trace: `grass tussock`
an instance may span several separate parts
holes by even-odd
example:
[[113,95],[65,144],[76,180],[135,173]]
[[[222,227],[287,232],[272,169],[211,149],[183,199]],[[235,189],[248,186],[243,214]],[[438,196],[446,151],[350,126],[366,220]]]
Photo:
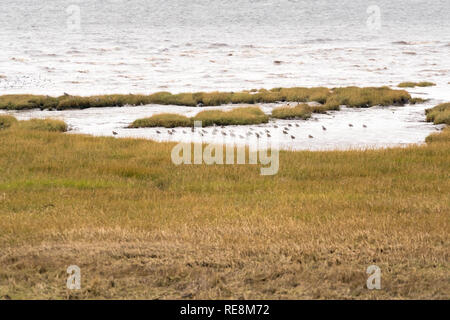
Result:
[[428,101],[428,99],[425,99],[417,97],[415,98],[411,98],[409,102],[411,104],[420,104],[424,103]]
[[450,103],[444,103],[436,106],[432,108],[426,110],[426,120],[435,124],[445,124],[450,125]]
[[241,108],[236,108],[228,111],[216,110],[207,110],[199,112],[196,116],[189,118],[183,115],[166,113],[162,114],[157,114],[150,117],[136,120],[129,126],[130,128],[149,127],[165,127],[169,128],[176,127],[189,127],[194,125],[194,121],[202,121],[202,125],[203,127],[215,125],[243,125],[267,123],[270,118],[258,107],[243,107]]
[[85,97],[67,95],[56,97],[37,95],[6,95],[0,96],[0,109],[20,110],[34,108],[56,110],[93,108],[106,107],[135,106],[151,104],[190,106],[217,106],[227,104],[250,104],[284,102],[317,102],[323,105],[322,111],[326,110],[335,110],[343,104],[353,107],[370,106],[378,104],[387,105],[391,102],[395,104],[405,103],[411,98],[407,92],[399,90],[394,90],[387,87],[375,88],[360,88],[354,87],[338,88],[333,90],[323,87],[307,88],[299,87],[291,88],[276,88],[269,90],[264,89],[236,92],[202,92],[173,94],[169,92],[158,92],[148,95],[135,95],[131,94],[125,95],[104,95]]
[[193,119],[195,121],[202,121],[202,126],[221,125],[245,125],[267,123],[270,118],[258,107],[244,107],[240,108],[235,108],[231,110],[227,111],[217,110],[207,110],[199,112]]
[[330,108],[342,105],[349,107],[365,108],[378,105],[382,106],[401,105],[408,103],[411,97],[407,91],[401,90],[393,90],[388,87],[368,87],[364,88],[356,87],[346,87],[344,88],[337,88],[333,90],[333,95],[326,101],[325,106],[329,106]]
[[66,132],[68,128],[67,124],[65,122],[61,120],[51,119],[30,119],[32,120],[20,121],[18,122],[18,126],[23,129],[32,130],[36,130],[52,132]]
[[168,128],[179,127],[188,127],[192,125],[192,119],[182,115],[177,114],[165,113],[162,114],[157,114],[150,117],[136,120],[128,127],[132,128],[153,127],[164,127]]
[[278,107],[273,109],[272,112],[271,116],[274,118],[283,119],[302,119],[304,120],[310,118],[312,113],[311,107],[306,104],[299,104],[293,107],[289,106],[284,106]]
[[19,121],[13,116],[4,116],[0,115],[0,129],[15,128],[27,130],[36,130],[52,132],[66,132],[68,128],[67,124],[64,121],[55,119],[34,119]]
[[[321,152],[280,152],[280,170],[276,176],[262,177],[258,165],[173,165],[170,156],[174,144],[134,139],[119,139],[78,135],[65,135],[55,132],[24,130],[14,125],[0,133],[0,298],[37,299],[281,299],[449,299],[448,263],[450,182],[447,178],[450,144],[449,130],[445,130],[427,145],[378,150]],[[382,269],[382,290],[366,290],[367,267],[374,263]],[[81,290],[66,289],[67,266],[77,264],[83,273]]]
[[399,84],[398,83],[398,87],[403,88],[407,88],[422,87],[426,87],[435,86],[436,84],[432,82],[428,82],[424,81],[422,82],[403,82]]
[[450,127],[447,127],[443,129],[442,132],[436,133],[434,133],[430,135],[426,138],[426,142],[431,144],[432,143],[448,143],[450,140]]
[[7,115],[0,115],[0,129],[4,129],[8,128],[17,123],[17,119],[15,117]]

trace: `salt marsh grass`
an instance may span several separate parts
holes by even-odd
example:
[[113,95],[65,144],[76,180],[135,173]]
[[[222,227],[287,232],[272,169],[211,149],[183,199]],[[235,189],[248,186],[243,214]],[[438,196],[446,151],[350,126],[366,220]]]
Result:
[[[0,131],[0,297],[21,298],[63,298],[228,299],[232,298],[255,299],[349,298],[354,299],[449,299],[448,269],[450,181],[447,177],[450,148],[449,130],[432,136],[428,145],[376,150],[319,152],[280,152],[280,167],[277,175],[266,177],[260,175],[259,167],[250,165],[174,165],[169,159],[174,143],[158,143],[146,140],[71,135],[39,130],[26,126],[13,125]],[[67,290],[65,284],[67,265],[76,264],[82,269],[82,288],[76,292]],[[382,269],[382,290],[366,290],[366,267],[374,263]]]
[[432,82],[428,82],[424,81],[422,82],[403,82],[398,85],[398,87],[405,88],[413,88],[417,86],[420,87],[426,87],[435,86],[436,84]]
[[308,119],[311,115],[312,112],[311,107],[306,104],[299,104],[295,106],[284,106],[278,107],[272,110],[272,114],[271,114],[273,118],[284,119],[304,119],[302,120]]
[[243,107],[241,108],[235,108],[231,110],[227,111],[217,110],[207,110],[199,112],[192,120],[198,121],[202,121],[202,126],[221,125],[245,125],[267,123],[270,118],[258,107]]
[[228,111],[216,110],[207,110],[199,112],[196,116],[189,118],[182,115],[165,113],[163,114],[157,114],[150,117],[136,120],[129,126],[130,128],[149,127],[189,127],[194,125],[194,121],[202,121],[202,126],[223,125],[245,125],[267,123],[270,118],[258,107],[242,107],[240,108],[236,108]]
[[17,119],[15,117],[7,115],[0,115],[0,129],[3,129],[8,128],[13,125],[17,123]]
[[64,121],[56,119],[33,119],[21,121],[18,121],[15,117],[7,115],[0,115],[0,129],[5,129],[10,127],[23,129],[34,130],[48,131],[55,132],[66,132],[68,128],[67,124]]
[[324,105],[326,109],[335,109],[342,105],[346,105],[350,107],[364,107],[376,105],[406,104],[411,98],[407,92],[402,90],[394,90],[387,87],[371,88],[350,87],[330,89],[323,87],[310,88],[294,87],[292,88],[275,88],[270,90],[260,89],[256,91],[226,92],[205,92],[173,94],[169,92],[158,92],[148,95],[137,95],[131,94],[125,95],[117,94],[85,97],[66,95],[55,97],[36,95],[8,95],[0,96],[0,109],[20,110],[37,108],[55,110],[109,107],[129,105],[135,106],[149,104],[193,106],[216,106],[233,103],[238,104],[250,104],[284,102],[317,102]]
[[433,122],[436,124],[445,124],[450,125],[450,103],[444,103],[438,105],[433,108],[429,109],[426,110],[426,117],[427,121]]
[[150,117],[136,120],[129,126],[130,128],[151,127],[164,127],[168,128],[179,127],[188,127],[192,125],[192,119],[182,115],[177,114],[165,113],[162,114],[157,114]]

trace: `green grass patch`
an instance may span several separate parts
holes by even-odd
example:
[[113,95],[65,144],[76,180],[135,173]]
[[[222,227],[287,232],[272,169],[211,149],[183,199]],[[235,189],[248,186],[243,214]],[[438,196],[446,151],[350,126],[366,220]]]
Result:
[[8,128],[17,123],[17,119],[15,117],[7,115],[0,115],[0,129],[4,129]]
[[446,143],[450,142],[450,127],[447,127],[441,132],[434,133],[426,137],[426,142],[429,143]]
[[274,88],[270,90],[264,89],[236,92],[202,92],[173,94],[169,92],[157,92],[149,95],[119,94],[84,97],[67,95],[56,97],[40,95],[6,95],[0,96],[0,109],[16,110],[37,108],[53,110],[78,109],[108,107],[118,107],[127,105],[136,106],[150,104],[192,106],[202,105],[207,106],[217,106],[227,104],[250,104],[284,102],[318,102],[325,106],[321,109],[336,110],[341,104],[347,104],[351,107],[357,107],[380,104],[387,105],[392,101],[396,104],[405,103],[411,98],[406,91],[391,89],[387,87],[375,88],[365,88],[351,87],[332,89],[321,87],[310,88],[300,87]]
[[445,124],[450,125],[450,103],[444,103],[436,106],[432,108],[426,110],[426,120],[435,124]]
[[411,98],[409,102],[411,104],[419,104],[424,103],[428,101],[428,99],[418,98],[418,97],[416,98]]
[[401,90],[393,90],[388,87],[367,87],[363,88],[357,87],[346,87],[344,88],[337,88],[333,90],[333,95],[326,101],[325,105],[329,105],[331,107],[335,107],[341,105],[345,105],[348,107],[353,107],[364,108],[379,105],[383,106],[398,105],[403,105],[409,102],[411,97],[407,91]]
[[177,114],[167,113],[163,113],[161,114],[157,114],[150,117],[136,120],[129,126],[130,128],[151,127],[164,127],[168,128],[179,127],[188,127],[192,125],[191,119],[185,116]]
[[236,108],[228,111],[216,110],[206,110],[198,113],[192,120],[198,121],[202,121],[202,126],[221,125],[240,125],[259,124],[268,122],[269,118],[260,108],[256,107],[244,107],[240,108]]
[[403,82],[398,85],[398,87],[405,88],[413,88],[417,86],[420,87],[424,87],[435,86],[436,84],[432,82],[428,82],[424,81],[422,82]]
[[311,115],[312,114],[311,107],[306,104],[299,104],[293,107],[288,106],[284,106],[278,107],[272,110],[272,116],[273,118],[284,119],[304,119],[302,120],[308,119]]
[[0,129],[6,129],[12,127],[19,128],[17,129],[34,130],[54,132],[66,132],[68,128],[67,124],[64,121],[55,119],[34,119],[19,121],[13,116],[6,115],[4,116],[0,116]]
[[20,121],[18,122],[18,126],[21,128],[31,130],[36,130],[54,132],[66,132],[68,128],[67,124],[63,121],[62,120],[50,119],[30,119],[32,120]]
[[135,120],[128,128],[153,127],[164,127],[168,128],[177,127],[188,127],[193,126],[194,121],[202,121],[202,125],[203,127],[215,125],[242,125],[266,123],[268,122],[269,118],[259,107],[244,107],[240,108],[236,108],[229,111],[215,110],[207,110],[199,112],[196,116],[189,118],[183,115],[167,113],[154,115],[148,118]]

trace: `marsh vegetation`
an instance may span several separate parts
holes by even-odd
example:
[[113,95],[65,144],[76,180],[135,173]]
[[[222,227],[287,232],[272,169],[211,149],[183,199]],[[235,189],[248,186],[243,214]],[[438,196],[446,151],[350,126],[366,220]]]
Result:
[[136,106],[149,104],[195,106],[217,106],[227,104],[250,104],[284,102],[317,102],[323,105],[322,109],[333,110],[338,109],[340,104],[350,107],[368,107],[376,105],[399,105],[408,103],[411,98],[405,90],[395,90],[388,87],[368,87],[364,88],[354,87],[337,88],[331,89],[320,87],[312,88],[294,87],[292,88],[276,88],[269,90],[264,89],[236,92],[205,92],[172,94],[168,92],[159,92],[148,95],[136,95],[132,94],[124,95],[106,95],[85,97],[66,95],[55,97],[36,95],[6,95],[0,96],[0,109],[20,110],[37,108],[53,110],[76,109],[107,107],[118,107],[126,105]]
[[432,122],[435,124],[445,124],[450,125],[450,103],[443,103],[431,108],[426,110],[426,117],[427,121]]
[[273,118],[284,119],[304,119],[302,120],[308,119],[311,115],[312,111],[310,106],[306,104],[299,104],[295,106],[284,106],[278,107],[273,109],[271,115]]
[[136,120],[129,126],[130,128],[149,127],[164,127],[168,128],[179,127],[190,127],[194,125],[194,121],[201,121],[203,127],[218,125],[242,125],[259,124],[268,122],[269,118],[259,107],[242,107],[240,108],[236,108],[228,111],[216,110],[208,110],[202,111],[193,117],[188,118],[188,117],[182,115],[169,113],[157,114],[150,117]]
[[[35,130],[46,126],[14,124],[0,129],[0,297],[19,298],[95,298],[196,299],[361,298],[391,299],[395,298],[448,299],[449,193],[448,165],[450,150],[450,129],[431,135],[427,145],[375,150],[319,152],[280,152],[280,170],[276,176],[261,177],[258,165],[174,165],[169,159],[174,143],[161,143],[140,139],[120,139],[62,134],[53,130]],[[82,289],[77,291],[66,290],[66,267],[75,263],[82,269]],[[382,290],[365,290],[367,265],[375,264],[382,269]]]
[[33,119],[21,121],[18,121],[15,117],[7,115],[0,115],[0,129],[4,129],[12,127],[15,128],[46,131],[61,132],[66,132],[68,128],[67,124],[64,121],[56,119]]
[[426,87],[435,86],[436,84],[432,82],[428,82],[425,81],[421,82],[403,82],[398,85],[398,87],[403,88],[407,88],[422,87]]

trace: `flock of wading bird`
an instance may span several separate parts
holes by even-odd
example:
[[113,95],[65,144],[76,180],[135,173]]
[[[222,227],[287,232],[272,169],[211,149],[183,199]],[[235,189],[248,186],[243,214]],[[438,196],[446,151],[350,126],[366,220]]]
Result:
[[[254,136],[258,139],[266,137],[271,138],[273,134],[281,131],[286,137],[290,137],[293,141],[296,137],[289,129],[295,126],[296,128],[301,126],[297,123],[292,124],[288,122],[287,124],[279,125],[276,124],[272,125],[261,125],[255,126],[259,129],[255,129],[254,127],[249,127],[245,135],[236,133],[232,128],[227,131],[225,126],[219,126],[213,125],[211,130],[205,130],[205,128],[197,127],[193,127],[189,130],[185,129],[177,129],[183,134],[198,134],[202,137],[209,135],[215,136],[216,135],[228,136],[234,138],[246,139],[246,137]],[[177,132],[174,128],[170,129],[167,129],[166,134],[172,135]],[[157,129],[155,134],[162,134],[164,133],[161,129]],[[308,133],[308,138],[312,139],[315,137]],[[326,127],[322,125],[322,130],[327,131]],[[117,135],[118,133],[113,130],[112,134]],[[367,129],[367,125],[363,124],[362,127]],[[350,123],[347,125],[350,127],[355,127]],[[270,127],[272,130],[271,132]]]

